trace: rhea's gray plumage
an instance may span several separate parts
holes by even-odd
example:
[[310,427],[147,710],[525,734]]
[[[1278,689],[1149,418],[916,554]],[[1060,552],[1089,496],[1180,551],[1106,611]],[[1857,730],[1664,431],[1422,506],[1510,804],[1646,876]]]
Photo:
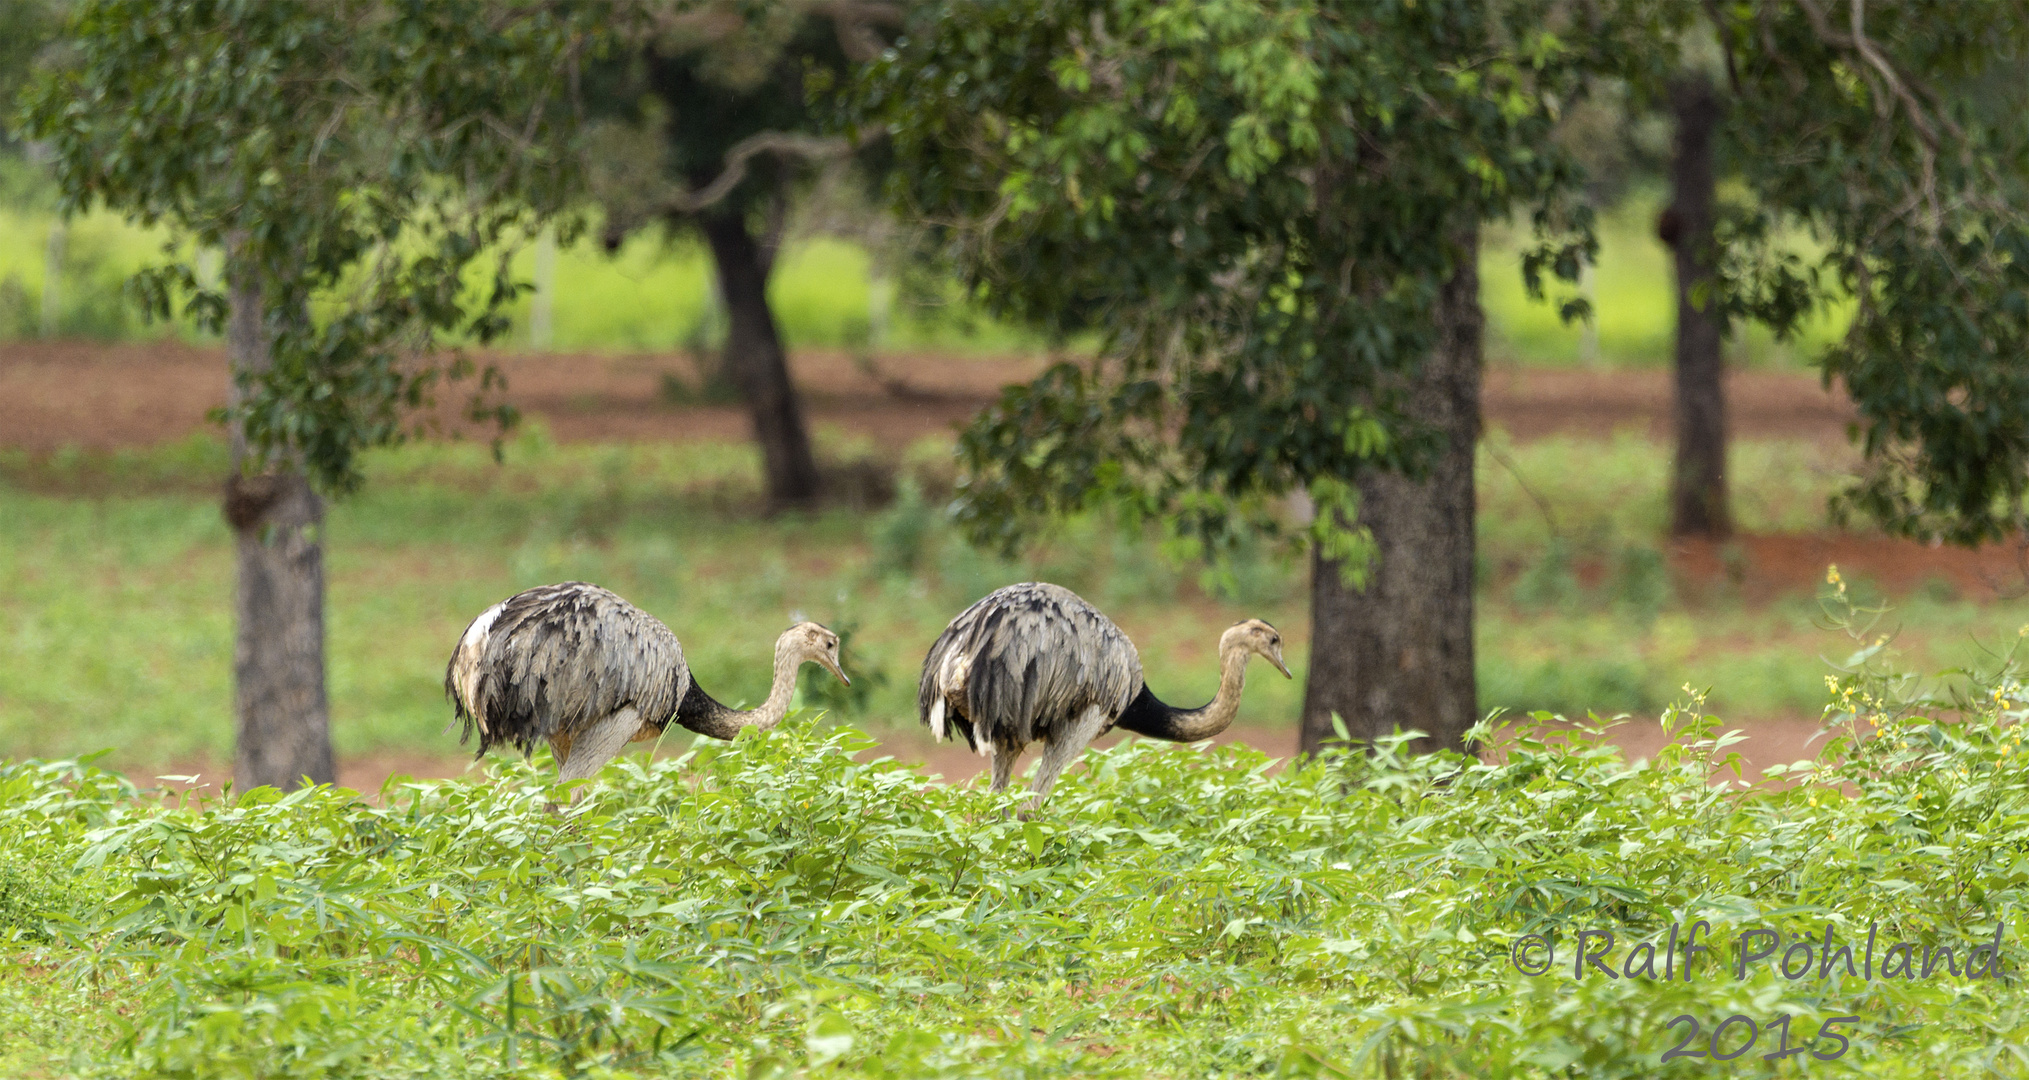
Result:
[[1046,745],[1033,788],[1038,806],[1061,770],[1093,740],[1119,723],[1132,722],[1132,730],[1158,738],[1193,742],[1224,729],[1236,714],[1247,655],[1264,655],[1288,676],[1280,657],[1280,636],[1267,623],[1251,619],[1228,630],[1221,640],[1222,689],[1212,702],[1196,710],[1183,710],[1164,705],[1147,690],[1137,650],[1127,636],[1098,610],[1067,589],[1047,583],[1023,583],[996,590],[955,617],[928,651],[919,681],[919,716],[937,739],[956,728],[976,751],[993,757],[993,790],[1007,786],[1015,759],[1035,740]]
[[796,669],[805,661],[820,663],[845,679],[837,661],[838,637],[814,623],[799,623],[777,641],[774,686],[762,708],[744,712],[725,708],[696,684],[676,637],[663,623],[608,590],[578,581],[529,589],[487,609],[469,625],[447,665],[445,688],[464,727],[461,742],[478,732],[480,754],[502,743],[528,753],[541,741],[551,744],[565,780],[589,777],[628,742],[658,737],[672,719],[692,731],[731,739],[742,726],[771,729],[786,711]]
[[[919,712],[941,738],[945,733],[934,718],[937,704],[945,705],[944,720],[957,728],[976,751],[986,745],[1025,747],[1095,706],[1116,716],[1129,703],[1142,681],[1141,663],[1133,643],[1106,617],[1069,590],[1048,583],[1024,583],[1006,587],[983,598],[954,618],[929,650],[919,685]],[[948,699],[953,692],[963,692],[958,703]]]

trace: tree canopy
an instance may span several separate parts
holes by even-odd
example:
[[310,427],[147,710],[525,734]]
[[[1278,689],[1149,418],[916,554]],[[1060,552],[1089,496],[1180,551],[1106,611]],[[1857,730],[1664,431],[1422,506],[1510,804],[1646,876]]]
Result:
[[[1826,378],[1842,380],[1858,408],[1867,472],[1836,505],[1903,535],[1975,545],[2021,527],[2023,495],[2029,488],[2029,204],[2029,126],[2021,109],[1996,106],[2022,95],[1994,78],[2019,77],[2021,51],[2029,42],[2029,6],[2016,0],[1883,4],[1727,2],[1713,8],[1738,106],[1729,114],[1727,156],[1751,197],[1731,204],[1719,228],[1726,305],[1783,330],[1815,305],[1851,298],[1852,329],[1819,360]],[[1799,250],[1780,241],[1782,224],[1798,224],[1820,251]]]
[[2029,459],[2029,262],[2023,229],[2024,111],[1993,107],[2029,26],[2023,3],[1725,3],[1706,5],[1197,2],[1080,4],[1030,0],[986,6],[955,2],[916,8],[904,40],[861,86],[867,116],[894,134],[897,202],[944,227],[953,263],[994,310],[1064,332],[1099,329],[1102,363],[1059,367],[1008,394],[964,436],[964,516],[980,536],[1011,543],[1037,518],[1103,501],[1160,517],[1201,540],[1214,540],[1263,498],[1302,486],[1330,501],[1361,468],[1416,469],[1420,434],[1396,415],[1398,377],[1430,348],[1432,298],[1453,254],[1440,241],[1457,222],[1529,212],[1537,229],[1523,271],[1536,288],[1547,270],[1568,276],[1592,246],[1585,210],[1569,201],[1584,172],[1553,135],[1561,118],[1604,80],[1658,96],[1691,32],[1717,32],[1737,108],[1727,124],[1728,155],[1749,196],[1728,200],[1719,232],[1720,304],[1785,331],[1822,303],[1854,302],[1853,331],[1819,361],[1859,404],[1868,473],[1838,504],[1901,533],[1970,543],[1993,539],[2020,521]]
[[[251,283],[260,291],[273,364],[242,387],[237,421],[264,458],[291,459],[326,489],[345,491],[359,482],[358,451],[403,438],[407,411],[424,403],[444,368],[423,359],[441,337],[487,341],[506,327],[502,309],[521,288],[508,273],[509,246],[541,215],[558,209],[574,188],[570,81],[592,36],[585,10],[569,5],[500,5],[474,0],[390,3],[350,0],[298,5],[221,0],[93,0],[78,7],[65,59],[28,92],[29,131],[49,145],[68,212],[103,205],[145,224],[169,224],[180,242],[131,286],[145,307],[160,316],[178,307],[205,328],[222,329],[231,281]],[[194,245],[226,250],[228,282],[205,281],[196,272]],[[467,272],[483,263],[485,281],[475,287]],[[495,405],[481,414],[503,420],[510,414]]]
[[658,221],[681,223],[702,212],[781,214],[794,181],[808,174],[807,163],[842,159],[854,147],[819,129],[825,114],[812,97],[845,81],[852,64],[875,56],[880,47],[864,20],[881,12],[861,12],[856,5],[799,2],[766,5],[700,4],[645,11],[627,20],[627,44],[587,71],[586,106],[596,126],[589,149],[591,186],[606,215],[608,236]]
[[881,4],[787,2],[764,5],[713,3],[644,8],[631,23],[626,45],[592,70],[587,99],[597,118],[588,153],[593,191],[605,210],[604,238],[610,251],[633,228],[658,222],[668,228],[695,227],[713,253],[720,299],[729,318],[723,363],[705,382],[728,382],[747,403],[761,447],[769,499],[774,506],[807,505],[819,495],[820,477],[766,289],[788,223],[791,200],[821,165],[836,167],[855,150],[848,141],[817,131],[816,91],[841,83],[853,62],[875,56],[880,46],[866,20],[887,18]]
[[[1584,210],[1565,198],[1582,174],[1550,137],[1562,109],[1585,93],[1588,76],[1656,48],[1656,28],[1632,7],[1554,4],[1266,3],[1250,0],[1084,4],[1040,0],[983,6],[955,1],[915,8],[906,36],[861,86],[868,114],[893,134],[896,200],[909,212],[943,224],[953,263],[993,310],[1065,333],[1098,329],[1103,362],[1057,366],[1028,386],[1013,388],[963,436],[963,517],[978,535],[1011,544],[1037,517],[1105,502],[1166,521],[1190,544],[1215,548],[1244,522],[1273,527],[1266,500],[1302,488],[1328,508],[1352,509],[1348,479],[1371,467],[1415,471],[1432,450],[1430,434],[1402,420],[1403,379],[1433,347],[1436,295],[1462,253],[1447,241],[1461,227],[1526,206],[1539,228],[1526,265],[1533,284],[1548,270],[1572,276],[1592,242]],[[1337,555],[1358,547],[1324,512],[1312,530]]]

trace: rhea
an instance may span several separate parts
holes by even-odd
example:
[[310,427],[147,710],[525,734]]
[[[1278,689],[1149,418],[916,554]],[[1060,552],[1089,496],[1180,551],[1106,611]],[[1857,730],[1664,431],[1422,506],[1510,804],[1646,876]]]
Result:
[[1033,741],[1044,743],[1029,811],[1039,808],[1061,771],[1095,739],[1116,727],[1152,738],[1182,742],[1205,740],[1227,729],[1237,715],[1248,659],[1260,655],[1288,678],[1278,631],[1264,620],[1248,619],[1224,631],[1219,643],[1220,685],[1210,703],[1187,710],[1162,703],[1146,686],[1137,650],[1129,638],[1101,612],[1067,589],[1045,582],[1005,586],[980,600],[953,619],[926,655],[919,682],[919,716],[939,741],[955,727],[975,751],[991,759],[993,791],[1006,789],[1017,759]]
[[742,711],[720,704],[697,683],[676,636],[660,621],[607,589],[581,581],[530,588],[486,609],[467,627],[447,665],[445,689],[464,725],[461,744],[477,730],[481,757],[494,745],[509,744],[528,754],[540,740],[551,745],[563,781],[590,778],[630,742],[658,738],[671,720],[690,731],[730,740],[745,726],[769,731],[785,716],[801,664],[817,663],[850,685],[839,663],[839,636],[819,625],[802,621],[781,634],[776,643],[772,687],[761,707]]

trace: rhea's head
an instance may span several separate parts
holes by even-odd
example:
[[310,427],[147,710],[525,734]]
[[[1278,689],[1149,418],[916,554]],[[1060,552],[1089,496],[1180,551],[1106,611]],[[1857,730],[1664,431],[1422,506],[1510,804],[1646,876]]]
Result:
[[1287,678],[1293,678],[1282,657],[1282,640],[1278,631],[1264,620],[1248,619],[1236,624],[1225,631],[1220,640],[1220,650],[1222,657],[1237,651],[1262,656]]
[[840,640],[837,634],[813,622],[804,621],[796,624],[783,633],[778,640],[776,651],[778,661],[787,660],[797,663],[814,662],[829,670],[849,687],[850,681],[840,666]]

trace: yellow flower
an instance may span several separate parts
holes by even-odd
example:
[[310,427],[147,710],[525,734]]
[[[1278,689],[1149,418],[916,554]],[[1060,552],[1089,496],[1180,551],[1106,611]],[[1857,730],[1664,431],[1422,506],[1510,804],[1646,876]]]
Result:
[[[1828,565],[1828,572],[1826,578],[1827,584],[1837,585],[1841,582],[1841,578],[1835,564]],[[2029,630],[2029,627],[2024,628]]]

